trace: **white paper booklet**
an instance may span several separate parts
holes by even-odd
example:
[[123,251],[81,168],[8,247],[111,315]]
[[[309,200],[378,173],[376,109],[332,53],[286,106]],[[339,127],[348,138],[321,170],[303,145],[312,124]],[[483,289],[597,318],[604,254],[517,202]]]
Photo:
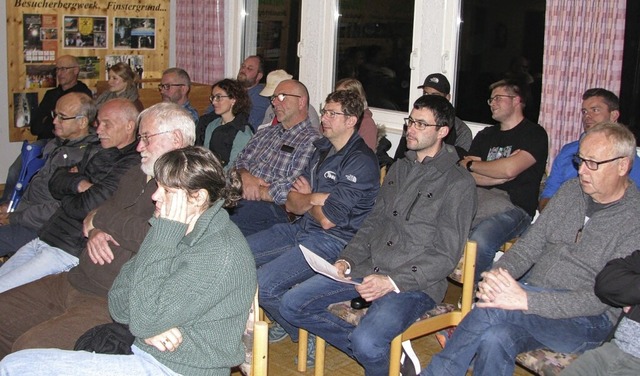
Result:
[[318,273],[326,276],[337,281],[355,285],[359,285],[361,283],[355,282],[350,279],[342,277],[338,274],[337,268],[304,246],[303,245],[299,245],[304,257],[310,266],[314,271]]

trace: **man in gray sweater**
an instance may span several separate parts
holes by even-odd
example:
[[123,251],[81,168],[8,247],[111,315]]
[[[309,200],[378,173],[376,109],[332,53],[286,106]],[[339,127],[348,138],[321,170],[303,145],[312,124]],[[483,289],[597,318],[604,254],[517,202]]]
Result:
[[489,271],[483,273],[476,295],[480,300],[457,328],[443,351],[433,357],[431,363],[421,375],[464,375],[474,356],[474,375],[513,375],[517,353],[545,347],[558,352],[579,353],[597,346],[608,336],[621,310],[611,307],[600,301],[594,292],[596,276],[609,260],[630,255],[640,244],[640,193],[627,177],[636,151],[635,137],[625,127],[614,123],[599,124],[586,133],[574,158],[580,175],[564,184],[532,227]]

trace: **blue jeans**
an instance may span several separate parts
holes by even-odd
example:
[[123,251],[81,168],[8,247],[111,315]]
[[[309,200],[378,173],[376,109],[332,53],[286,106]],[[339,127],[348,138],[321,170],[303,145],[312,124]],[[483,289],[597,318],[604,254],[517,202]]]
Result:
[[475,279],[476,284],[481,279],[480,274],[490,269],[492,265],[496,253],[503,244],[513,238],[521,235],[527,230],[531,223],[531,217],[522,209],[518,207],[514,208],[487,218],[483,220],[470,230],[469,239],[477,242],[477,253]]
[[173,376],[180,375],[158,361],[154,357],[133,345],[132,349],[133,355],[119,355],[101,354],[82,351],[76,351],[53,349],[33,349],[23,350],[9,355],[0,362],[0,376],[18,375],[25,376],[32,375],[36,376],[49,375],[65,375],[69,376],[78,375],[88,376],[111,375],[115,376],[144,375],[166,375]]
[[391,292],[373,302],[357,327],[328,312],[327,308],[330,304],[351,299],[359,296],[353,285],[335,281],[321,275],[318,275],[296,286],[283,296],[280,312],[287,321],[325,339],[328,342],[359,362],[365,369],[366,376],[379,375],[388,375],[390,343],[392,339],[405,330],[424,313],[436,304],[428,295],[421,291],[412,291],[397,293]]
[[[527,314],[519,310],[507,310],[488,308],[474,308],[458,326],[442,351],[432,357],[430,365],[419,375],[423,376],[464,375],[475,355],[474,375],[512,375],[515,367],[515,358],[518,353],[541,348],[548,348],[556,352],[579,353],[596,347],[606,338],[613,326],[605,313],[597,316],[586,316],[562,319],[552,319],[533,314]],[[522,285],[526,291],[542,291],[546,289]]]
[[331,263],[335,262],[338,256],[347,243],[346,241],[321,231],[306,231],[298,223],[292,224],[278,224],[265,231],[249,236],[247,240],[256,260],[260,305],[269,316],[283,327],[295,342],[298,339],[297,328],[282,319],[279,310],[282,297],[290,288],[312,277],[316,274],[307,263],[299,247],[302,244],[324,259]]
[[230,218],[239,228],[245,237],[261,231],[269,229],[272,226],[279,223],[289,223],[288,217],[286,211],[281,207],[275,203],[262,201],[240,200],[237,206],[229,211]]
[[24,226],[12,224],[7,224],[9,225],[0,226],[0,256],[4,256],[15,252],[30,241],[38,237],[37,233],[36,231]]
[[79,264],[79,259],[61,249],[51,246],[37,238],[22,247],[6,262],[0,268],[0,293],[39,279],[46,276],[67,271]]

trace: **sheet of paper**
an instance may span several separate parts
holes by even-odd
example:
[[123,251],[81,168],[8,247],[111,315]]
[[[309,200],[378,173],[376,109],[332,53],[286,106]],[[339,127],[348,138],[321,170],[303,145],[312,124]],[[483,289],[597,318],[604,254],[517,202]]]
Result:
[[346,283],[350,284],[359,285],[360,283],[351,280],[340,276],[336,268],[332,265],[309,249],[302,245],[299,245],[304,257],[310,266],[314,271],[318,273],[326,276],[337,281]]

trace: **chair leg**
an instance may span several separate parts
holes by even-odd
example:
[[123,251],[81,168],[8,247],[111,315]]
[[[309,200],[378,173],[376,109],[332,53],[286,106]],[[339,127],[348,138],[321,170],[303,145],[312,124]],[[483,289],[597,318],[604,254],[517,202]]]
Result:
[[316,335],[316,346],[315,361],[315,365],[314,376],[323,376],[324,374],[325,357],[326,343],[324,339]]
[[252,376],[267,376],[268,360],[268,326],[264,321],[259,321],[254,323],[254,341],[253,348],[252,371]]
[[307,355],[308,343],[307,345],[308,336],[308,332],[303,329],[299,329],[298,353],[298,361],[297,370],[300,372],[306,372]]
[[390,356],[389,372],[389,376],[398,376],[400,373],[400,362],[402,350],[402,335],[400,334],[391,341]]

